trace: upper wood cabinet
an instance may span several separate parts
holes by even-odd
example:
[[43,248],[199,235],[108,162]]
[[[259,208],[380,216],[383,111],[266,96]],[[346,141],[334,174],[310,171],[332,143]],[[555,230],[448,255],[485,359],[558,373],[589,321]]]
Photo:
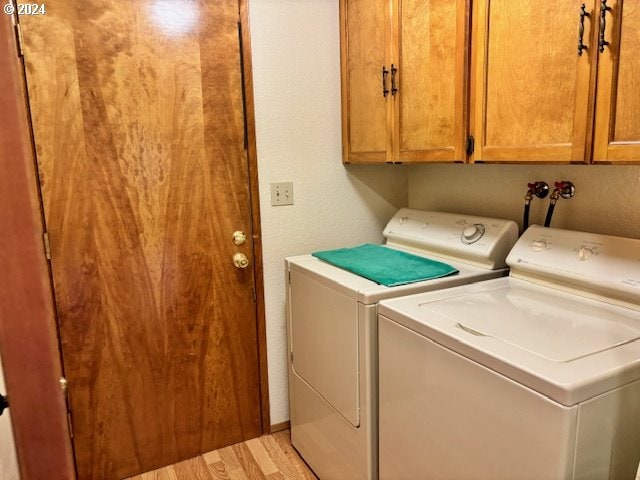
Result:
[[341,0],[343,158],[345,162],[442,162],[453,161],[518,163],[535,162],[566,163],[640,163],[640,2],[633,0],[571,0],[556,2],[551,7],[538,0],[474,0],[472,13],[469,0]]
[[[536,161],[569,162],[583,162],[587,161],[588,145],[594,100],[591,67],[596,58],[593,43],[595,38],[594,19],[599,2],[579,0],[554,2],[553,7],[541,4],[540,0],[476,0],[474,4],[472,86],[473,97],[471,130],[475,140],[475,149],[472,160],[511,162]],[[586,47],[578,54],[578,36]]]
[[609,9],[604,12],[604,22],[599,23],[604,29],[599,35],[604,42],[598,65],[596,117],[593,162],[640,162],[640,3],[636,0],[606,2]]
[[341,21],[343,153],[344,162],[399,162],[464,161],[467,135],[467,92],[469,29],[469,0],[340,0]]
[[636,1],[608,0],[575,0],[553,3],[553,9],[543,6],[536,0],[478,0],[474,4],[472,32],[471,132],[477,145],[470,161],[526,162],[535,161],[589,163],[640,162],[640,4]]

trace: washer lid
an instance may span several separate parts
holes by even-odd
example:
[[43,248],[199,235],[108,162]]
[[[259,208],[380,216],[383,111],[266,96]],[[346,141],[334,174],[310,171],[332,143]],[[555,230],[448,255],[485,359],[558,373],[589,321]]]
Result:
[[492,290],[459,298],[453,298],[423,305],[424,310],[449,318],[459,328],[477,336],[492,337],[524,351],[554,362],[570,362],[633,341],[640,339],[640,323],[637,315],[629,311],[614,311],[606,304],[596,305],[579,302],[569,296],[556,296],[550,300],[549,293],[513,285],[509,288]]
[[448,348],[567,406],[571,406],[605,392],[640,379],[640,312],[590,299],[512,278],[502,278],[441,291],[382,301],[379,306],[379,314],[408,328]]

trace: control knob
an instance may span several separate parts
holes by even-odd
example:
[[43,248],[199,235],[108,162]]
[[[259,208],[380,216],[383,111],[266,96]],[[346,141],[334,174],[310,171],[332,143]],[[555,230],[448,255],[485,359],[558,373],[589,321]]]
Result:
[[589,248],[585,247],[581,247],[578,251],[578,257],[580,261],[585,261],[593,254],[593,250]]
[[546,249],[547,245],[546,241],[542,240],[537,240],[532,242],[531,247],[531,248],[534,252],[538,252],[542,251]]
[[466,227],[463,231],[461,237],[462,242],[466,244],[471,244],[477,242],[484,235],[485,231],[485,226],[482,224],[473,224]]

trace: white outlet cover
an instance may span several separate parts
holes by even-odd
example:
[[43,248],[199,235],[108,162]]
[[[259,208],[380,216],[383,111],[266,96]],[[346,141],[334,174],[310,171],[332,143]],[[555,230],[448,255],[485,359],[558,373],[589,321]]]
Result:
[[270,184],[271,202],[271,206],[279,206],[292,205],[294,204],[293,187],[293,182],[279,182]]

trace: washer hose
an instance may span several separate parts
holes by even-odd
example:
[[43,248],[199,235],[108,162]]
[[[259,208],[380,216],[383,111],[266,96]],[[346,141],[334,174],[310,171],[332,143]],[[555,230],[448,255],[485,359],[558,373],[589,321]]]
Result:
[[[557,197],[556,192],[554,189],[554,192],[551,197],[550,199],[550,203],[548,208],[544,225],[544,227],[550,227],[551,222],[558,196]],[[554,199],[554,195],[556,195],[555,197]]]
[[531,189],[529,191],[525,197],[524,213],[523,222],[523,231],[527,229],[529,225],[530,207],[532,197],[531,193]]
[[546,227],[550,227],[555,207],[557,200],[561,197],[567,199],[569,199],[573,197],[575,193],[575,187],[571,182],[567,181],[562,181],[558,182],[555,182],[555,187],[550,197],[550,203],[548,208],[546,217],[544,225]]

